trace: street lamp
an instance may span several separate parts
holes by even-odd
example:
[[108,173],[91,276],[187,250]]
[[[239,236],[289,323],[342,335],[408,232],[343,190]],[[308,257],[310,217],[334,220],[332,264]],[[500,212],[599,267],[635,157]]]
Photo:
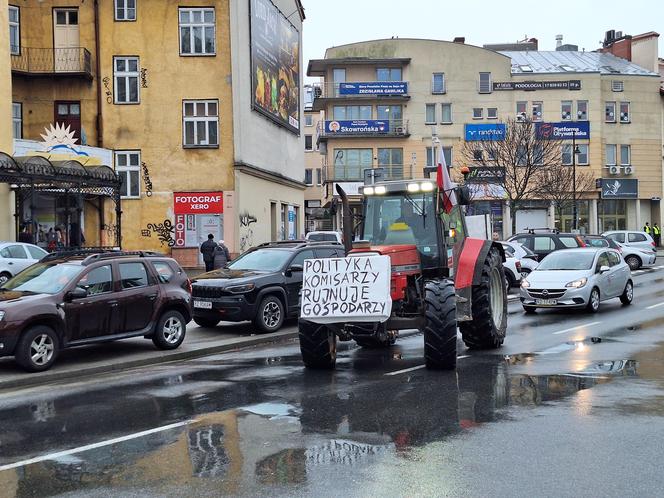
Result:
[[576,155],[581,153],[575,141],[576,137],[576,133],[574,130],[572,133],[572,146],[573,186],[573,230],[577,231],[578,227],[578,211],[576,191]]

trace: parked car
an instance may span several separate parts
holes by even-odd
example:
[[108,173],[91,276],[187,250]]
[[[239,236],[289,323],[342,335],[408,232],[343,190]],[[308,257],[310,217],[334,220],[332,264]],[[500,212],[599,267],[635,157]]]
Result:
[[521,268],[521,278],[525,278],[528,274],[538,266],[539,262],[539,258],[536,254],[526,247],[516,242],[508,242],[502,241],[500,242],[504,249],[506,256],[511,256],[515,257],[519,260]]
[[521,264],[519,260],[515,257],[510,255],[506,252],[505,257],[506,255],[505,261],[503,264],[505,274],[507,289],[508,293],[511,288],[519,285],[521,281]]
[[597,312],[601,301],[618,297],[624,305],[631,304],[633,297],[633,285],[629,268],[620,256],[618,251],[608,248],[596,248],[569,249],[557,251],[544,258],[539,265],[521,284],[520,299],[526,313],[532,313],[538,308],[585,308],[592,312]]
[[571,233],[560,233],[554,230],[546,231],[532,230],[527,233],[521,233],[513,236],[508,239],[509,242],[517,242],[530,250],[536,254],[541,262],[544,257],[555,251],[569,248],[586,247],[580,235]]
[[[630,265],[633,270],[638,269],[641,265],[650,264],[651,256],[656,259],[657,253],[657,249],[653,238],[648,233],[637,231],[629,231],[623,230],[621,231],[611,231],[605,232],[601,235],[608,238],[620,244],[622,247],[638,249],[641,252],[634,256],[633,262],[634,266]],[[640,259],[640,264],[636,266],[637,261],[636,258]],[[640,253],[648,255],[645,259]],[[655,264],[653,259],[652,264]]]
[[70,347],[133,337],[150,338],[158,349],[168,350],[178,348],[185,338],[187,324],[191,318],[190,281],[174,259],[147,253],[130,253],[116,252],[92,254],[88,251],[72,251],[68,253],[50,255],[6,282],[0,289],[0,356],[13,356],[19,365],[29,371],[42,371],[52,367],[61,349]]
[[14,242],[0,242],[0,286],[4,285],[8,280],[20,272],[38,261],[48,254],[48,253],[41,248],[33,244]]
[[594,247],[610,247],[619,251],[622,257],[629,266],[631,270],[636,270],[642,267],[649,267],[654,265],[656,261],[656,253],[644,248],[624,245],[619,243],[613,238],[594,235],[585,235],[583,238],[587,245]]
[[193,303],[193,321],[202,327],[214,327],[221,321],[237,322],[251,320],[261,332],[273,332],[279,329],[287,317],[296,317],[299,312],[299,296],[302,285],[303,262],[309,259],[345,257],[345,250],[341,244],[328,242],[284,241],[263,244],[244,253],[224,268],[203,274],[194,279],[192,283]]
[[342,237],[340,233],[335,231],[310,231],[305,236],[305,240],[315,242],[336,242],[342,245]]

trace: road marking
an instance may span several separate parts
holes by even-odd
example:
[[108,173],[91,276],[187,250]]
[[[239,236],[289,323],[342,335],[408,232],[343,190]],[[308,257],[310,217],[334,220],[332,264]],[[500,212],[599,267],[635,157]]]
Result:
[[104,441],[83,446],[55,453],[48,454],[30,459],[1,466],[0,467],[0,472],[29,465],[50,460],[55,460],[62,457],[72,455],[99,448],[139,438],[156,433],[174,429],[188,424],[192,421],[185,421],[164,426]]
[[[417,366],[400,370],[392,372],[387,373],[383,374],[387,376],[392,376],[417,370],[422,369],[426,367],[426,365],[419,365]],[[457,357],[457,360],[469,357],[471,355],[463,355]]]
[[557,335],[576,331],[584,328],[589,327],[600,324],[602,322],[592,322],[587,324],[586,324],[567,329],[553,333],[553,335]]
[[657,308],[663,306],[664,306],[664,302],[657,304],[646,307],[645,309],[649,310],[652,309]]

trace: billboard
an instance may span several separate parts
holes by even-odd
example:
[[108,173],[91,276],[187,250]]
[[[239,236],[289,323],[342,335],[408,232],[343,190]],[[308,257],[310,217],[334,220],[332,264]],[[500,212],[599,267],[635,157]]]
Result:
[[578,122],[561,122],[553,123],[539,122],[535,123],[535,131],[537,138],[542,139],[562,140],[581,139],[590,139],[590,123],[587,121],[580,121]]
[[502,123],[498,123],[494,124],[465,124],[465,141],[493,141],[504,140],[506,131],[506,125]]
[[407,82],[364,82],[346,83],[344,82],[339,84],[339,95],[406,95],[408,92],[408,86]]
[[390,129],[388,120],[334,120],[332,121],[325,121],[325,134],[345,134],[347,135],[360,134],[389,133]]
[[625,179],[621,178],[619,179],[601,179],[601,195],[603,199],[638,199],[638,179]]
[[300,71],[300,49],[299,32],[285,17],[270,0],[250,0],[251,63],[252,81],[253,109],[263,114],[277,123],[296,133],[299,133]]
[[521,81],[499,82],[493,82],[493,91],[518,90],[528,91],[545,90],[559,90],[563,89],[572,90],[581,90],[581,80],[568,80],[566,81]]

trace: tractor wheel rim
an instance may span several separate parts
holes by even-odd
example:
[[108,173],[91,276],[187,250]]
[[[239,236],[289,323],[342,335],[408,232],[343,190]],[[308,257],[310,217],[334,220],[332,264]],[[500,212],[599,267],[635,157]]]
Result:
[[33,339],[32,343],[30,345],[30,349],[29,353],[32,361],[35,365],[42,366],[48,363],[52,359],[55,349],[55,345],[53,340],[48,334],[41,334]]
[[268,302],[264,308],[263,313],[263,320],[265,325],[270,328],[274,328],[279,322],[281,315],[281,311],[277,303],[273,302]]
[[496,328],[500,328],[503,318],[504,293],[507,289],[501,285],[501,276],[498,268],[493,268],[490,277],[490,305],[492,318]]
[[164,339],[167,343],[172,344],[176,343],[180,338],[182,334],[183,327],[181,322],[178,318],[174,317],[169,317],[166,321],[163,328],[163,335]]

